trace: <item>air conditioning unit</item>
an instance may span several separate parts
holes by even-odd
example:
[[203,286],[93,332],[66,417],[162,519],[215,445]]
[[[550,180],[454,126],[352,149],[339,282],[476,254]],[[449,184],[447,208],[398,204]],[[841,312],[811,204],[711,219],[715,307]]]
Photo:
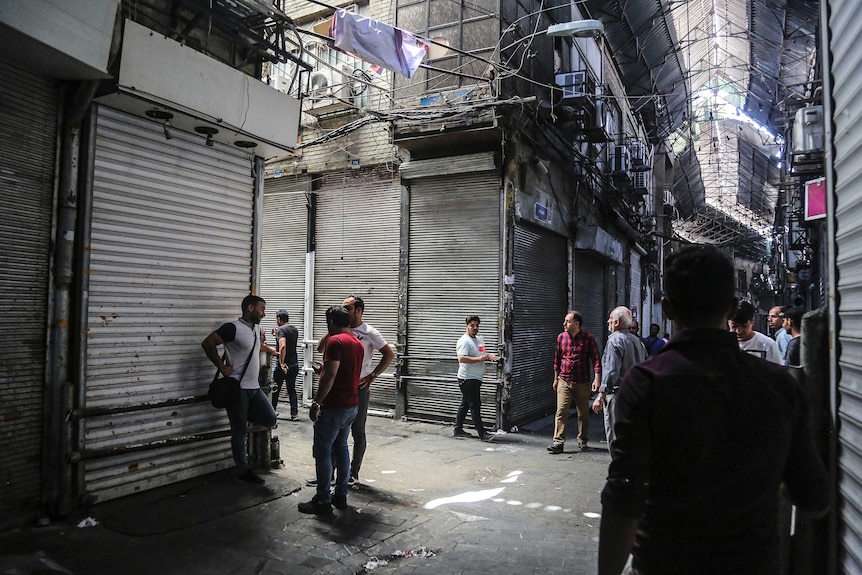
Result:
[[607,129],[607,105],[604,99],[600,98],[596,98],[594,107],[584,113],[584,132],[589,142],[595,143],[608,142],[610,139]]
[[592,100],[595,96],[595,86],[592,79],[586,71],[575,71],[562,73],[555,75],[555,83],[562,89],[562,100],[568,103],[580,103]]
[[644,142],[637,140],[632,140],[629,145],[629,150],[632,167],[640,167],[646,165],[647,155],[646,145]]
[[634,193],[641,195],[647,194],[649,190],[649,172],[632,172],[631,177],[631,187]]
[[626,146],[616,145],[611,148],[611,166],[613,173],[618,174],[629,172],[630,167],[630,160],[628,148]]
[[278,75],[275,75],[270,77],[272,87],[277,90],[284,93],[289,93],[289,90],[291,82],[290,78]]
[[825,132],[823,110],[823,106],[809,106],[796,111],[794,119],[792,134],[792,150],[790,158],[791,174],[795,175],[802,174],[819,174],[823,172],[825,151]]
[[343,82],[341,74],[332,70],[326,69],[321,69],[312,73],[309,82],[309,98],[313,101],[320,102],[333,99],[350,99],[349,87]]

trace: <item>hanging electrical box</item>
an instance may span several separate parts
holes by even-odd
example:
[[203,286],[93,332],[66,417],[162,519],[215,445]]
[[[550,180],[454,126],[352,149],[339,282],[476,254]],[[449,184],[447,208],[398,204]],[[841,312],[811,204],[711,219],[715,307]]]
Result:
[[790,162],[792,174],[813,174],[822,173],[825,151],[825,126],[822,106],[809,106],[796,111],[793,124]]

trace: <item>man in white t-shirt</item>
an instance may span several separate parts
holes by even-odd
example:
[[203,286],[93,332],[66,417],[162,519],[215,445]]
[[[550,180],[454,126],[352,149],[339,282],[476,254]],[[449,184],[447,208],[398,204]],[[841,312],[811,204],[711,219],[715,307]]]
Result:
[[744,300],[739,302],[736,314],[728,322],[730,328],[736,335],[740,350],[779,365],[784,365],[784,360],[776,342],[771,338],[758,332],[753,329],[755,310],[754,305]]
[[[358,338],[363,347],[364,354],[360,377],[358,411],[351,428],[351,434],[353,438],[353,450],[348,484],[352,485],[359,481],[359,473],[367,446],[366,427],[368,409],[370,398],[370,387],[372,382],[388,368],[395,356],[394,352],[377,329],[362,320],[365,306],[361,296],[351,295],[344,299],[342,305],[347,310],[349,317],[349,328],[353,335]],[[379,351],[382,356],[376,367],[372,368],[374,351]],[[328,333],[320,340],[318,348],[322,352]]]
[[478,335],[480,319],[476,314],[466,317],[466,330],[456,344],[456,351],[458,358],[459,366],[457,375],[462,398],[455,421],[454,437],[473,437],[462,428],[467,412],[470,411],[473,423],[481,441],[490,441],[495,436],[485,431],[481,418],[480,388],[485,369],[485,361],[495,362],[499,359],[497,355],[486,351],[484,339]]

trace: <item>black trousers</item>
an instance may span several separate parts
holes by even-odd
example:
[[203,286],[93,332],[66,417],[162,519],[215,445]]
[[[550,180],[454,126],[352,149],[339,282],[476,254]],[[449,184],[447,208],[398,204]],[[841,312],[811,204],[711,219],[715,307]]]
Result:
[[481,380],[473,379],[459,379],[458,381],[462,396],[462,400],[456,416],[455,425],[455,430],[462,429],[468,410],[470,411],[473,423],[476,430],[481,438],[486,434],[481,418],[481,411],[480,392]]

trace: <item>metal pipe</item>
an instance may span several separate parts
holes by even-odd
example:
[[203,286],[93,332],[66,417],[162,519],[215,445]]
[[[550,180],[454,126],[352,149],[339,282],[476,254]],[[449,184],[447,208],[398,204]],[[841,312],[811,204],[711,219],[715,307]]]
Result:
[[[207,395],[196,395],[155,402],[148,402],[137,404],[131,404],[111,407],[77,408],[68,412],[67,419],[79,422],[87,418],[120,414],[159,408],[190,404],[207,402],[209,399]],[[81,441],[76,446],[76,450],[81,451]]]
[[[79,192],[79,206],[75,247],[75,269],[77,280],[75,287],[75,304],[78,308],[74,329],[78,337],[72,341],[72,355],[75,359],[76,367],[72,383],[76,392],[72,413],[86,408],[87,337],[89,333],[89,322],[90,250],[92,238],[92,222],[98,106],[92,105],[83,127],[81,147],[83,151],[81,161],[81,188]],[[71,450],[80,450],[84,444],[85,438],[84,421],[66,417],[72,421],[71,430]],[[83,493],[86,487],[84,466],[74,465],[71,470],[72,480],[72,492],[77,495]]]
[[[313,193],[306,194],[307,202],[307,236],[304,300],[304,320],[303,361],[305,366],[310,366],[313,360],[314,348],[311,346],[317,343],[313,338],[314,286],[316,239],[316,229],[317,195]],[[313,388],[313,369],[303,369],[303,403],[309,406]]]
[[73,278],[73,268],[79,185],[80,124],[98,85],[96,81],[79,83],[62,112],[59,151],[60,157],[53,273],[51,347],[46,371],[49,375],[45,390],[45,405],[42,500],[46,512],[51,518],[68,514],[69,502],[69,470],[63,458],[70,444],[70,433],[63,419],[69,404],[70,347],[69,327],[71,314],[70,295]]
[[255,294],[259,293],[261,271],[260,270],[261,260],[262,238],[263,199],[264,189],[264,167],[265,159],[259,156],[254,156],[254,190],[253,211],[252,234],[252,262],[250,293]]
[[68,458],[70,462],[75,463],[97,459],[101,459],[124,454],[157,449],[162,449],[166,447],[200,442],[229,436],[232,431],[228,430],[217,431],[163,439],[154,441],[128,445],[121,445],[97,449],[75,451],[70,453]]

